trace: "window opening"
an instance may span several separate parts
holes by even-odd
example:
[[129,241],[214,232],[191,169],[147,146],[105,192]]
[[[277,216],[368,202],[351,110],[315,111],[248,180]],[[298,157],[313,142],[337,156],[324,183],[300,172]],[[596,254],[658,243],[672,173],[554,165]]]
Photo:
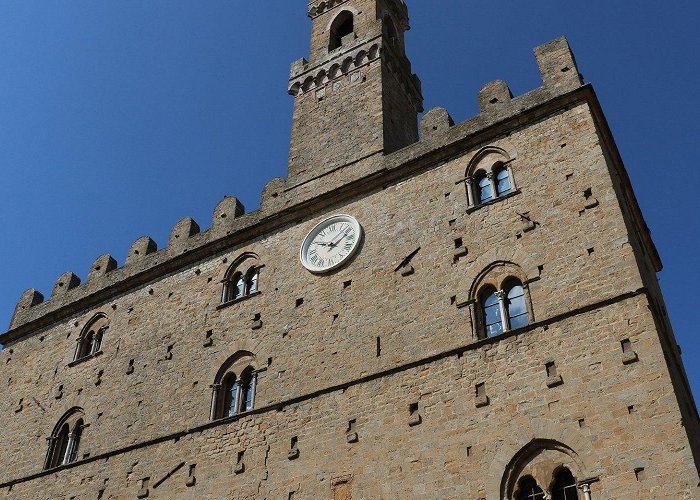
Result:
[[242,398],[240,411],[243,412],[252,410],[253,406],[254,388],[252,373],[250,370],[244,376],[241,381],[241,390]]
[[484,203],[493,199],[493,193],[491,184],[490,180],[487,175],[483,174],[478,180],[479,192],[479,203]]
[[552,496],[553,500],[578,500],[579,498],[575,479],[569,469],[564,468],[555,475],[555,482],[552,491]]
[[501,313],[500,302],[495,289],[492,289],[484,294],[484,308],[485,322],[486,336],[491,337],[503,333],[503,323]]
[[[257,265],[257,257],[253,254],[245,254],[229,267],[223,280],[222,303],[225,304],[229,302],[236,301],[255,294],[259,291],[259,277],[261,266]],[[244,262],[250,263],[252,260],[255,264],[247,268],[247,270],[242,269]]]
[[67,463],[72,463],[76,461],[78,457],[78,451],[82,434],[83,426],[83,419],[76,421],[75,428],[73,434],[73,438],[70,443],[70,450],[68,454],[68,458]]
[[533,478],[527,475],[521,482],[519,492],[517,496],[517,500],[544,500],[545,496],[544,492]]
[[258,375],[254,367],[250,363],[255,358],[249,353],[244,352],[235,355],[229,359],[219,371],[212,386],[212,402],[210,418],[212,420],[234,416],[240,413],[250,411],[254,408],[256,387]]
[[245,295],[245,281],[244,277],[239,273],[234,279],[234,293],[233,300],[241,298]]
[[224,416],[232,416],[237,412],[235,407],[237,391],[236,376],[233,374],[228,374],[225,379],[224,388],[224,405],[223,403]]
[[509,173],[506,167],[500,165],[495,171],[497,196],[503,196],[511,192],[511,185]]
[[250,295],[257,292],[259,271],[256,267],[251,267],[247,274],[246,284],[247,290],[247,294]]
[[354,32],[354,19],[352,14],[348,11],[343,11],[335,19],[331,28],[331,36],[330,40],[329,51],[334,50],[342,46],[342,41],[344,37]]
[[525,299],[524,290],[522,286],[519,282],[511,283],[510,289],[507,290],[507,308],[510,328],[514,329],[526,326],[529,322],[528,314]]
[[83,430],[85,426],[82,417],[83,414],[81,410],[75,409],[62,418],[54,432],[47,440],[48,444],[48,449],[44,465],[44,469],[50,469],[75,462],[78,458],[79,448]]

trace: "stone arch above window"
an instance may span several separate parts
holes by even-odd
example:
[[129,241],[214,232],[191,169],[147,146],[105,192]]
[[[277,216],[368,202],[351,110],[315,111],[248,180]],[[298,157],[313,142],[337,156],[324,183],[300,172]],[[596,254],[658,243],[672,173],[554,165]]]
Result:
[[534,320],[534,315],[529,293],[528,282],[524,273],[520,267],[511,262],[499,261],[490,265],[477,276],[470,290],[470,296],[472,327],[477,337],[482,339],[497,336],[508,331],[526,326]]
[[80,361],[94,356],[101,352],[104,336],[109,327],[109,320],[106,314],[102,313],[97,313],[86,323],[77,339],[77,345],[74,357],[74,362]]
[[329,52],[337,49],[344,45],[347,36],[354,35],[354,23],[355,15],[350,10],[344,9],[336,15],[330,26]]
[[50,436],[47,438],[48,448],[44,465],[44,469],[50,469],[75,462],[78,458],[79,450],[84,428],[86,427],[84,420],[84,412],[81,408],[75,407],[67,412],[58,422]]
[[507,466],[501,482],[501,498],[514,499],[543,499],[570,500],[579,499],[578,484],[576,477],[582,478],[584,466],[577,453],[570,447],[560,442],[552,440],[533,440],[516,454]]
[[472,158],[466,170],[464,179],[469,208],[474,208],[507,196],[517,191],[512,164],[514,160],[505,150],[494,146],[490,146],[482,149]]
[[239,351],[228,359],[217,372],[212,388],[212,401],[210,419],[215,420],[232,416],[249,411],[254,408],[258,376],[259,372],[254,355],[247,351]]
[[236,259],[227,270],[222,281],[222,293],[221,302],[224,304],[235,302],[259,293],[259,283],[260,271],[264,266],[260,265],[257,254],[251,253],[244,253]]

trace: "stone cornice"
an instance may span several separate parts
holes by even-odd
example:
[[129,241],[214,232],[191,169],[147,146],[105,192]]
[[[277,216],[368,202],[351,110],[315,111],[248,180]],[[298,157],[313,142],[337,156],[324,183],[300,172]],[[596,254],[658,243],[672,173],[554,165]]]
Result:
[[326,60],[321,63],[311,67],[307,61],[301,60],[294,63],[291,71],[288,89],[289,94],[296,97],[310,91],[317,90],[354,71],[369,64],[378,59],[384,59],[387,67],[398,79],[407,95],[411,97],[419,113],[423,110],[423,100],[420,80],[416,75],[412,74],[409,60],[392,47],[382,36],[378,35],[370,38],[359,45],[347,50],[334,53]]

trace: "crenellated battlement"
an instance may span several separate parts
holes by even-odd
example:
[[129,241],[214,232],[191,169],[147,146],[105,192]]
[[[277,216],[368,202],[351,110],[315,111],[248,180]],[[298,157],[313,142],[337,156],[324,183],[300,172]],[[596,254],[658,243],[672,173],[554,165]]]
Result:
[[[566,39],[562,37],[536,48],[535,53],[544,85],[523,95],[514,97],[505,82],[498,80],[485,85],[478,93],[480,114],[456,126],[446,109],[436,108],[425,113],[421,122],[421,140],[394,153],[384,156],[367,170],[347,169],[340,168],[311,179],[303,179],[290,175],[288,179],[274,178],[266,185],[261,196],[260,208],[248,214],[238,199],[227,196],[216,205],[212,215],[212,226],[204,232],[193,218],[183,218],[174,225],[166,247],[159,250],[157,244],[148,236],[139,237],[130,247],[124,264],[120,267],[112,256],[105,254],[97,258],[90,269],[85,284],[72,272],[66,272],[59,277],[47,301],[39,291],[30,289],[23,293],[17,305],[8,332],[0,336],[0,342],[7,343],[32,333],[38,328],[106,301],[120,291],[125,291],[218,253],[297,219],[312,201],[316,204],[337,203],[342,197],[358,193],[351,186],[362,186],[366,189],[375,184],[381,185],[411,173],[412,164],[427,157],[450,154],[451,145],[463,145],[499,133],[503,124],[524,115],[551,112],[551,107],[564,106],[566,101],[594,98],[593,94],[576,93],[577,89],[586,89]],[[342,61],[331,60],[311,76],[300,70],[289,88],[292,94],[304,92],[328,83],[333,76],[370,62],[379,56],[379,45],[370,43],[343,55]]]

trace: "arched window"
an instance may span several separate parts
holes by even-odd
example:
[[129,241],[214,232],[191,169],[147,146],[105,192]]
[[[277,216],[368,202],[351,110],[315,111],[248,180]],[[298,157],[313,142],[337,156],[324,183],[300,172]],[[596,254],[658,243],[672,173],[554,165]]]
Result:
[[235,404],[237,400],[237,394],[238,386],[236,376],[234,373],[228,373],[225,378],[222,385],[223,394],[222,417],[233,416],[236,412]]
[[254,394],[254,385],[253,381],[254,377],[253,370],[249,367],[244,372],[241,377],[241,385],[240,406],[239,411],[242,412],[253,410]]
[[256,293],[258,288],[257,289],[258,284],[259,270],[257,267],[253,266],[248,271],[246,274],[245,284],[248,295]]
[[565,467],[556,474],[554,484],[552,488],[552,500],[577,500],[579,499],[576,480],[570,470]]
[[240,352],[228,359],[220,369],[213,384],[212,405],[210,416],[212,420],[228,417],[254,409],[258,372],[254,366],[254,356],[247,352]]
[[80,443],[85,426],[83,418],[83,410],[76,408],[67,413],[59,422],[51,435],[47,440],[48,444],[48,449],[44,465],[44,469],[49,469],[69,464],[78,460]]
[[545,499],[545,495],[544,491],[540,488],[535,479],[530,476],[525,476],[521,481],[519,487],[519,491],[516,497],[517,500],[541,500]]
[[482,301],[484,313],[484,322],[486,337],[492,337],[501,334],[504,330],[500,302],[495,288],[487,288],[482,295]]
[[499,166],[498,163],[494,170],[495,181],[496,187],[496,196],[500,197],[510,193],[511,191],[511,187],[510,176],[507,168],[501,164]]
[[490,285],[485,287],[479,295],[482,316],[483,337],[493,337],[508,331],[529,325],[529,317],[525,289],[520,281],[514,278],[510,278],[505,281],[500,290]]
[[257,256],[254,254],[244,254],[233,262],[227,271],[223,280],[222,303],[226,303],[236,301],[256,294],[259,290],[259,275],[261,267],[257,262]]
[[491,180],[486,173],[482,173],[477,177],[478,193],[478,203],[484,203],[493,199],[493,186],[492,188]]
[[78,343],[73,361],[77,361],[91,357],[101,352],[101,347],[105,331],[108,330],[109,322],[105,314],[99,313],[90,320],[83,329],[77,340]]
[[466,170],[464,180],[466,187],[469,208],[477,207],[480,205],[496,201],[500,198],[516,193],[517,189],[513,173],[513,160],[505,150],[492,146],[488,146],[479,151],[470,162]]
[[344,10],[337,15],[331,26],[330,33],[329,51],[332,51],[342,46],[342,42],[344,37],[353,33],[354,31],[354,16],[350,11]]
[[509,329],[514,329],[526,326],[529,322],[528,313],[525,298],[524,288],[520,282],[516,280],[512,280],[505,285],[504,289],[506,296],[506,302],[505,304],[508,315],[508,323]]
[[234,288],[233,291],[233,295],[232,300],[236,300],[241,298],[245,296],[245,279],[242,273],[238,273],[234,276],[233,283]]

